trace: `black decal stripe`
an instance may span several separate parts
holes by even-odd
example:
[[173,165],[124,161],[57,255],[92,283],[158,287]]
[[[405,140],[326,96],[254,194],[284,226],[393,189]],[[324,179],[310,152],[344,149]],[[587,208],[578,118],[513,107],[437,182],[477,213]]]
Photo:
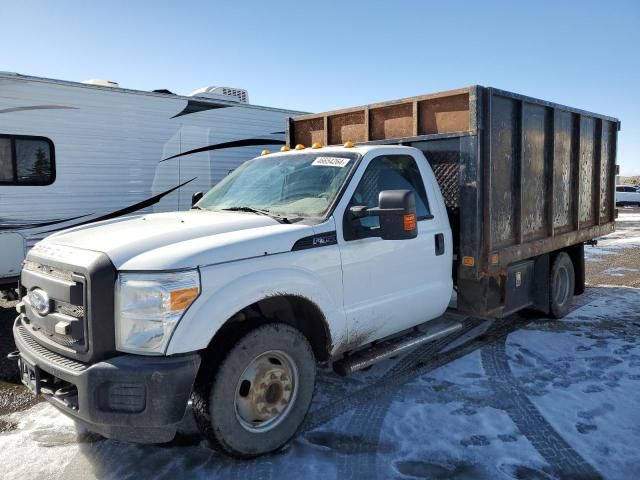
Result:
[[252,146],[275,145],[285,145],[284,141],[275,139],[253,138],[220,143],[198,148],[177,154],[161,160],[159,161],[162,162],[176,158],[196,153],[231,148]]
[[20,230],[38,228],[52,225],[66,222],[78,219],[89,215],[91,214],[85,214],[77,216],[64,219],[58,219],[44,222],[30,223],[24,223],[23,221],[19,221],[14,223],[10,220],[6,220],[2,223],[0,223],[0,230]]
[[[162,198],[196,179],[198,177],[195,177],[187,181],[168,190],[143,201],[111,213],[106,214],[99,217],[69,226],[62,227],[64,228],[73,228],[87,224],[111,219],[136,212],[137,211],[155,204],[159,202]],[[40,233],[50,233],[61,229],[48,230]]]
[[296,241],[292,248],[292,251],[304,250],[307,249],[320,247],[333,245],[337,244],[337,236],[336,231],[331,231],[304,237]]
[[184,109],[172,117],[170,118],[174,118],[190,114],[214,109],[225,108],[232,105],[210,103],[196,100],[188,100],[188,102]]
[[283,135],[287,132],[283,131],[278,131],[280,132],[274,132],[271,134],[275,135],[279,135],[281,134]]
[[14,107],[0,110],[0,114],[24,111],[37,110],[62,109],[77,109],[77,107],[66,106],[54,105],[35,105],[37,106]]

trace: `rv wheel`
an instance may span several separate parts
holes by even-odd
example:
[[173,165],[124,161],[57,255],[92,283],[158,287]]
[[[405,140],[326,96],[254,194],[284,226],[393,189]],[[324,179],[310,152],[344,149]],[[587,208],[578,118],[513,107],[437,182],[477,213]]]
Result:
[[239,340],[217,367],[204,365],[200,375],[194,390],[192,406],[200,432],[209,440],[212,447],[237,457],[248,458],[271,452],[280,448],[294,436],[303,421],[311,402],[315,383],[316,363],[312,349],[304,335],[296,329],[286,324],[265,324],[250,331]]

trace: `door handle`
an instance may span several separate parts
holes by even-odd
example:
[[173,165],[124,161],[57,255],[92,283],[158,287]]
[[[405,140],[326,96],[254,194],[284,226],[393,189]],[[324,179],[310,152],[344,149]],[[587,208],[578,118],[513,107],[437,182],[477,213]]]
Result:
[[435,252],[436,256],[444,255],[445,251],[445,243],[444,234],[442,233],[439,233],[435,234]]

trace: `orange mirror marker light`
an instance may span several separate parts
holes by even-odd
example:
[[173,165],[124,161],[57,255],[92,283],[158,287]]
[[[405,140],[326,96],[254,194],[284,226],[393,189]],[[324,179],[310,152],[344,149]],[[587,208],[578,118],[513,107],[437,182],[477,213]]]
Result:
[[416,220],[416,215],[414,214],[407,214],[403,216],[404,230],[407,231],[411,231],[415,230],[417,225]]

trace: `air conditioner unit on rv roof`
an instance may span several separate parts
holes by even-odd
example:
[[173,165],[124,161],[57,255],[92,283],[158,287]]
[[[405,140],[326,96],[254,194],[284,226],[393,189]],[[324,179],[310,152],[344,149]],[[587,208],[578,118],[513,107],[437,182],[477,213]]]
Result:
[[193,91],[187,96],[193,96],[230,101],[234,101],[242,103],[249,103],[248,92],[247,90],[243,89],[228,87],[207,86]]
[[91,80],[87,80],[80,82],[84,84],[85,84],[101,86],[118,88],[119,86],[120,85],[116,82],[102,79],[89,79]]

